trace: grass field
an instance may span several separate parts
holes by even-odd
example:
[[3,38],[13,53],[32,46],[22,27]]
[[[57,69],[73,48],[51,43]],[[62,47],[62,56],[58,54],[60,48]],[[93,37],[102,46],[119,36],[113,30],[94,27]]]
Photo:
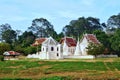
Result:
[[78,59],[73,59],[55,60],[47,60],[29,59],[22,59],[15,61],[6,61],[0,62],[0,79],[33,79],[50,80],[74,80],[72,79],[78,80],[82,79],[83,80],[90,80],[94,79],[101,80],[119,80],[120,78],[120,58],[101,58],[99,59],[88,60]]

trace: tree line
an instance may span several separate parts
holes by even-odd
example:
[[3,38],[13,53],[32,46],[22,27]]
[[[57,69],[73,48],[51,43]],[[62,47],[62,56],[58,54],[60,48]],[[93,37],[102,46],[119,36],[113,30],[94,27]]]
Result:
[[[54,27],[47,19],[43,18],[37,18],[33,20],[31,26],[24,32],[23,32],[20,30],[13,30],[10,24],[4,24],[0,25],[0,42],[1,40],[0,47],[0,54],[3,54],[3,52],[9,50],[13,50],[24,54],[25,55],[35,53],[37,49],[35,49],[37,48],[30,45],[36,40],[34,39],[42,37],[47,37],[51,36],[57,40],[59,41],[62,37],[66,36],[73,37],[76,39],[81,37],[84,33],[90,33],[95,34],[99,41],[102,43],[106,50],[106,54],[120,54],[120,14],[116,14],[118,15],[112,15],[107,21],[107,23],[100,23],[100,19],[98,18],[90,17],[84,18],[86,17],[80,17],[76,20],[71,20],[69,24],[63,27],[63,28],[62,32],[58,34],[54,29]],[[7,47],[7,49],[3,49],[5,48],[6,45]],[[40,47],[39,45],[39,49],[40,51]]]

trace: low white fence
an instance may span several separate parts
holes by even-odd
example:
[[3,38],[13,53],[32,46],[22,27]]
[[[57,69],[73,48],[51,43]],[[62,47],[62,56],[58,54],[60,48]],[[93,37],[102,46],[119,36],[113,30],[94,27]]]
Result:
[[63,58],[68,59],[66,58],[70,58],[81,59],[91,59],[96,58],[94,56],[90,55],[86,55],[84,56],[63,56]]

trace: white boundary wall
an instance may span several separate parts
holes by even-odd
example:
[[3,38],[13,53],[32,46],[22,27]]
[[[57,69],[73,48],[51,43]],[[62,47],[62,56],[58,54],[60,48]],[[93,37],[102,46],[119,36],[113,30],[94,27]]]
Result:
[[64,59],[70,58],[77,59],[91,59],[96,58],[94,56],[90,55],[86,55],[84,56],[63,56]]

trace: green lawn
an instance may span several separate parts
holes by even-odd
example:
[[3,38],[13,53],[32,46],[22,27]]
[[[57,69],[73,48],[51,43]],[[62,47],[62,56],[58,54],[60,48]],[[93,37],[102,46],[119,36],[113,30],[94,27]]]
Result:
[[[97,78],[101,79],[104,78],[113,79],[113,80],[117,78],[117,79],[120,78],[120,58],[104,58],[102,59],[84,60],[79,59],[57,60],[58,61],[54,60],[47,61],[49,60],[43,61],[45,60],[31,59],[23,59],[15,61],[6,61],[0,62],[0,79],[32,79],[53,80],[62,80],[66,79],[66,80],[70,78],[85,78],[90,79],[88,78],[93,78],[97,79]],[[112,76],[109,76],[110,75]],[[57,77],[58,76],[60,77]]]

